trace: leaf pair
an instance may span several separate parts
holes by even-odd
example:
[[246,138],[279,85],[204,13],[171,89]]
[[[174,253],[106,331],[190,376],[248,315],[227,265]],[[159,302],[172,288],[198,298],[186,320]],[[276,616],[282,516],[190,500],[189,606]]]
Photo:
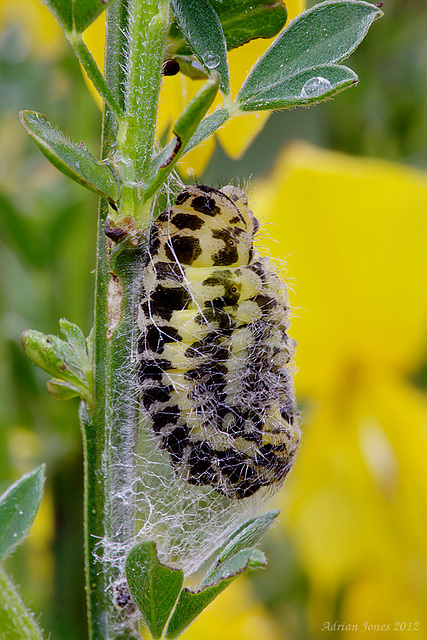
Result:
[[21,340],[25,351],[32,361],[43,370],[55,377],[47,383],[49,392],[58,399],[65,400],[74,397],[79,396],[90,404],[92,397],[92,366],[91,339],[87,341],[79,327],[63,318],[60,322],[60,328],[66,339],[65,341],[54,335],[47,335],[34,330],[28,330],[23,333]]
[[352,53],[364,38],[373,21],[383,15],[377,6],[361,0],[328,0],[299,15],[281,33],[251,70],[232,105],[221,107],[202,121],[188,145],[184,153],[195,147],[212,134],[229,119],[240,113],[293,107],[313,104],[329,98],[345,88],[358,83],[358,77],[351,69],[338,64]]
[[263,552],[249,546],[258,543],[278,515],[278,511],[271,511],[245,522],[232,536],[204,577],[196,591],[183,587],[184,577],[183,572],[163,565],[158,560],[155,543],[151,541],[139,542],[130,552],[126,562],[126,572],[129,589],[154,640],[164,637],[172,640],[182,633],[208,604],[232,582],[239,575],[249,569],[256,569],[267,565]]
[[[255,38],[270,38],[277,34],[286,23],[287,13],[285,4],[280,0],[273,2],[269,0],[225,0],[215,4],[215,10],[209,0],[171,0],[175,20],[172,24],[169,33],[169,55],[190,55],[194,53],[210,74],[213,69],[220,75],[220,89],[226,95],[230,95],[230,84],[227,51],[243,44]],[[187,73],[191,76],[191,66]]]
[[374,20],[383,14],[377,7],[367,2],[338,0],[330,2],[324,2],[301,14],[281,33],[251,71],[239,92],[237,98],[241,111],[252,111],[281,108],[316,102],[333,94],[358,81],[357,75],[346,67],[335,64],[349,56],[360,43]]

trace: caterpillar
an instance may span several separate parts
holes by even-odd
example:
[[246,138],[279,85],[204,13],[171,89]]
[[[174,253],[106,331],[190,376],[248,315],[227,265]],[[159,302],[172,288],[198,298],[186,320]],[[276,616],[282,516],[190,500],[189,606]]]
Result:
[[246,193],[230,185],[217,190],[207,185],[186,186],[176,198],[174,206],[161,214],[148,230],[148,250],[142,278],[143,291],[138,314],[138,381],[143,409],[152,420],[152,427],[160,447],[167,451],[175,473],[189,484],[209,486],[228,498],[241,499],[251,496],[263,487],[280,486],[293,464],[300,438],[290,365],[294,352],[294,341],[288,336],[289,314],[287,292],[269,259],[261,256],[252,243],[260,225],[249,208]]

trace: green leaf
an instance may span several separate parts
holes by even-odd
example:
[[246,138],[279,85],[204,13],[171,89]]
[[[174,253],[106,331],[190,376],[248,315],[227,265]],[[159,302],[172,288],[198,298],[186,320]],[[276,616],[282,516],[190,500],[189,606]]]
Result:
[[211,135],[225,123],[230,118],[230,113],[229,108],[223,107],[216,110],[202,121],[189,141],[182,154],[183,155],[198,145]]
[[218,556],[218,562],[222,562],[242,549],[246,549],[260,541],[280,513],[277,509],[265,513],[260,516],[251,519],[239,527],[231,537],[231,539]]
[[74,351],[82,353],[86,355],[86,351],[87,347],[86,339],[80,327],[64,318],[59,320],[60,328],[66,339],[68,343]]
[[184,74],[194,80],[207,79],[209,76],[204,67],[195,56],[189,55],[176,55],[172,58],[179,63],[179,70]]
[[171,5],[176,19],[190,47],[209,72],[217,72],[220,77],[220,89],[227,96],[230,92],[229,72],[226,43],[220,21],[215,11],[207,0],[171,0]]
[[118,196],[117,186],[111,169],[106,165],[97,161],[86,147],[71,142],[60,132],[52,127],[43,114],[30,111],[21,111],[20,118],[22,123],[27,132],[33,139],[42,152],[56,168],[80,184],[108,199],[111,205],[115,208],[115,202]]
[[235,48],[255,38],[272,38],[285,26],[287,18],[287,11],[285,3],[280,0],[222,0],[222,2],[216,2],[215,7],[223,28],[228,50]]
[[267,562],[264,553],[258,549],[250,548],[244,548],[229,556],[222,561],[217,562],[212,569],[209,570],[201,582],[200,587],[203,588],[217,584],[221,580],[226,579],[233,575],[237,575],[242,572],[248,569],[255,569],[266,566]]
[[172,640],[182,633],[205,608],[238,576],[236,575],[228,578],[213,586],[206,588],[199,592],[194,592],[186,588],[181,593],[177,605],[167,628],[166,637]]
[[[285,3],[280,0],[222,0],[222,2],[215,2],[214,8],[220,20],[226,41],[228,51],[256,38],[273,38],[284,26],[287,19],[287,12]],[[184,55],[190,52],[176,23],[172,22],[169,34],[172,55],[179,54]]]
[[149,180],[145,184],[143,189],[144,193],[142,200],[146,200],[154,194],[172,171],[202,119],[212,104],[218,91],[218,85],[217,78],[210,78],[203,86],[186,107],[184,111],[178,119],[173,128],[173,132],[175,136],[175,140],[154,159],[151,166],[151,175]]
[[53,379],[47,382],[47,386],[49,394],[59,400],[68,400],[81,395],[81,389],[76,386],[72,385],[70,382],[66,382],[58,379]]
[[80,329],[75,325],[66,320],[60,320],[61,328],[66,337],[66,341],[54,335],[47,335],[34,330],[28,330],[23,333],[21,340],[24,349],[32,362],[48,373],[54,376],[54,380],[49,381],[48,386],[49,392],[60,399],[66,399],[78,395],[90,403],[92,392],[92,370],[85,339]]
[[6,491],[0,498],[0,558],[4,557],[12,551],[21,542],[28,532],[33,522],[39,508],[42,497],[45,477],[45,466],[43,465],[35,470],[24,475],[10,487]]
[[184,577],[182,571],[169,568],[163,565],[158,561],[155,542],[145,541],[134,546],[127,557],[126,564],[126,573],[128,585],[132,595],[154,640],[160,638],[181,590]]
[[344,66],[336,65],[322,65],[296,74],[261,91],[254,96],[244,101],[240,106],[242,110],[247,112],[271,109],[276,109],[314,103],[329,97],[358,82],[358,77],[352,70]]
[[[350,80],[350,71],[343,67],[337,69],[334,76],[331,66],[349,56],[365,36],[372,22],[384,14],[374,5],[360,0],[332,0],[320,4],[298,16],[289,25],[277,38],[250,72],[237,97],[241,110],[253,110],[255,104],[261,104],[260,108],[273,108],[261,105],[268,99],[264,96],[269,95],[272,104],[288,104],[288,93],[293,91],[294,99],[297,85],[304,86],[305,82],[318,76],[323,77],[317,72],[320,66],[331,75],[331,81],[336,83],[338,90],[354,82],[356,77]],[[314,101],[303,96],[298,103],[304,104]],[[327,92],[315,97],[315,100],[328,96],[332,92]],[[290,104],[296,104],[295,98]],[[301,84],[303,77],[305,81]]]
[[1,640],[43,640],[42,633],[35,621],[34,617],[25,607],[17,591],[12,582],[8,577],[0,565],[0,636]]
[[81,33],[102,13],[113,0],[45,0],[45,2],[62,26],[65,31]]
[[264,555],[259,550],[253,549],[245,549],[233,556],[217,567],[215,572],[205,577],[201,585],[202,588],[196,591],[185,588],[181,593],[177,604],[167,628],[166,637],[170,639],[175,638],[185,630],[191,623],[214,599],[218,595],[242,573],[251,568],[258,568],[261,566],[265,566],[266,562]]

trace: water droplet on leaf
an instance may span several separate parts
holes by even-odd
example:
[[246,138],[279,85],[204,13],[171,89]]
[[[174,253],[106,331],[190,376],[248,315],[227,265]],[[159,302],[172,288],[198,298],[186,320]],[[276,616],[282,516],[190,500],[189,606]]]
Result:
[[216,54],[212,52],[207,52],[203,57],[203,61],[205,65],[208,69],[215,69],[220,63],[220,57]]
[[330,82],[325,78],[319,76],[308,79],[303,86],[301,92],[301,97],[306,98],[311,98],[319,96],[325,93],[330,90],[332,86]]

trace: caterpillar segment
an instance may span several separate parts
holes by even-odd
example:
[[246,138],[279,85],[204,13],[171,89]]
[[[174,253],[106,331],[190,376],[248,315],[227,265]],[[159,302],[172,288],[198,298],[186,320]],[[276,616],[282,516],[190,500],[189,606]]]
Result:
[[230,185],[218,190],[202,185],[186,187],[177,197],[173,207],[160,215],[149,230],[149,258],[143,274],[143,293],[138,320],[141,333],[138,343],[139,381],[143,408],[151,418],[154,432],[161,448],[168,452],[172,466],[179,477],[190,484],[210,486],[228,498],[241,499],[251,496],[261,489],[280,486],[293,464],[300,438],[290,365],[294,351],[294,341],[288,336],[289,314],[287,291],[268,258],[262,257],[252,244],[259,225],[248,205],[246,193]]

